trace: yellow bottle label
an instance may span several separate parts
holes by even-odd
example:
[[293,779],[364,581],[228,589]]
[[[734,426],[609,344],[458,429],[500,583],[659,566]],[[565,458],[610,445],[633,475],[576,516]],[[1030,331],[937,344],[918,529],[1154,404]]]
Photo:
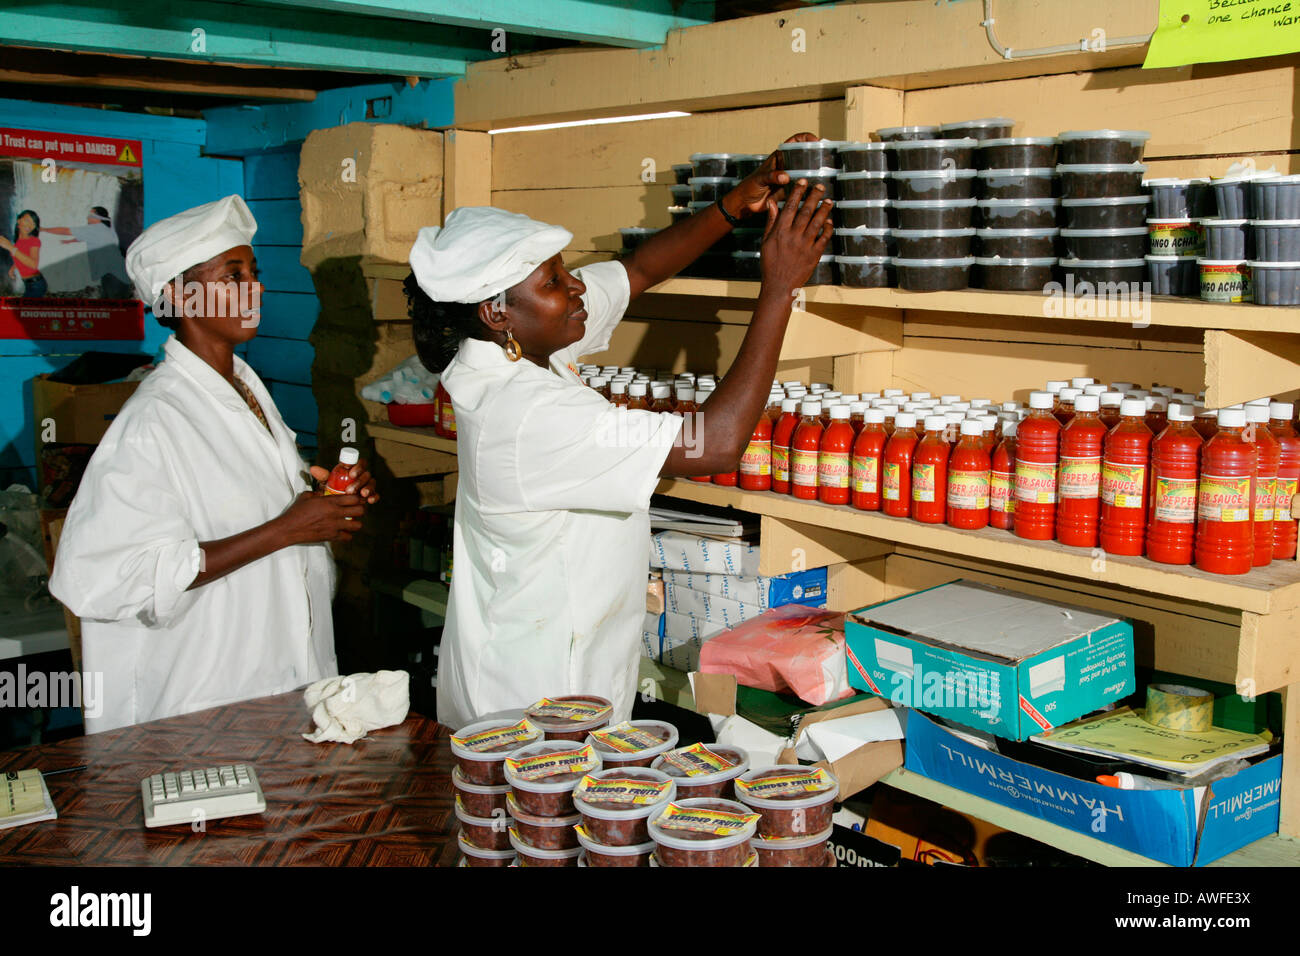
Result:
[[1160,476],[1156,478],[1154,486],[1154,518],[1167,523],[1194,523],[1196,516],[1197,490],[1197,479],[1185,478],[1173,478]]
[[849,488],[849,454],[845,452],[821,452],[818,457],[818,487],[845,489]]
[[990,472],[984,471],[976,472],[959,470],[949,472],[948,478],[947,499],[947,507],[962,510],[983,510],[990,507]]
[[1084,499],[1098,497],[1101,475],[1101,456],[1089,457],[1075,457],[1061,456],[1058,474],[1058,490],[1060,498]]
[[882,485],[883,499],[896,501],[901,499],[901,467],[899,463],[893,462],[885,462]]
[[935,476],[936,466],[930,463],[914,463],[912,469],[912,476],[911,499],[915,502],[934,502],[936,498],[936,480]]
[[1249,476],[1229,477],[1202,474],[1198,489],[1198,515],[1201,519],[1225,522],[1242,522],[1251,520],[1250,499],[1250,488],[1251,480]]
[[1145,492],[1146,466],[1105,461],[1102,467],[1101,490],[1101,499],[1103,503],[1114,507],[1140,509],[1145,505]]
[[879,459],[875,456],[864,456],[854,455],[851,460],[852,490],[859,493],[874,493],[878,490],[879,474]]
[[1056,502],[1056,463],[1045,463],[1031,462],[1018,459],[1016,465],[1014,496],[1018,501],[1037,504],[1052,504]]

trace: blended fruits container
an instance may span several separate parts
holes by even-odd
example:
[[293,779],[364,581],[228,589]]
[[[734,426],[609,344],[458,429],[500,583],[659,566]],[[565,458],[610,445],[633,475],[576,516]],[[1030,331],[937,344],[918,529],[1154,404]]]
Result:
[[1139,258],[1115,260],[1086,260],[1062,258],[1057,261],[1060,269],[1068,278],[1072,276],[1075,283],[1128,283],[1138,289],[1147,276],[1148,270],[1145,258]]
[[1200,291],[1200,267],[1196,258],[1181,256],[1165,256],[1147,255],[1146,257],[1153,294],[1197,297]]
[[1250,303],[1253,299],[1252,274],[1248,261],[1214,260],[1200,258],[1196,260],[1200,271],[1200,298],[1205,301],[1224,303]]
[[1300,305],[1300,261],[1285,262],[1267,261],[1252,261],[1247,264],[1251,272],[1253,302],[1262,305]]
[[676,797],[676,785],[674,779],[661,771],[640,767],[607,769],[585,776],[574,791],[574,803],[582,818],[582,828],[594,842],[603,846],[638,846],[650,840],[647,825],[648,818],[658,808]]
[[899,228],[910,230],[937,230],[960,229],[971,226],[976,202],[974,198],[962,199],[894,201],[893,208]]
[[733,781],[749,769],[749,756],[742,748],[718,744],[696,744],[671,751],[657,757],[651,766],[673,777],[677,785],[678,797],[682,799],[710,797],[734,797]]
[[780,144],[777,149],[781,160],[781,168],[788,171],[815,169],[822,167],[838,168],[837,148],[840,144],[836,141],[824,140],[807,142],[789,142]]
[[522,840],[516,830],[510,829],[509,834],[511,843],[518,858],[519,866],[554,867],[577,867],[578,857],[583,853],[581,845],[566,849],[555,850],[532,847]]
[[941,170],[947,168],[971,168],[977,140],[973,138],[937,139],[903,140],[892,145],[897,170]]
[[837,256],[835,260],[839,271],[841,284],[848,287],[865,288],[879,288],[890,287],[896,282],[891,256]]
[[1064,227],[1081,229],[1134,227],[1145,224],[1150,200],[1144,195],[1127,196],[1095,197],[1064,199],[1060,200]]
[[1041,258],[1057,255],[1056,245],[1060,230],[1053,228],[1039,228],[1037,229],[981,229],[977,231],[979,252],[982,257],[1019,258]]
[[1018,229],[1057,228],[1060,200],[1054,198],[1033,198],[1029,199],[985,199],[977,201],[980,223],[984,228],[1001,229]]
[[1254,233],[1249,221],[1244,219],[1234,219],[1205,218],[1200,220],[1205,242],[1204,258],[1215,260],[1240,260],[1254,258]]
[[509,791],[509,784],[491,785],[484,785],[472,783],[461,773],[460,768],[453,768],[452,780],[457,796],[457,800],[462,803],[470,814],[480,817],[491,817],[496,810],[506,810]]
[[652,840],[656,844],[655,861],[660,867],[738,867],[746,865],[753,852],[751,844],[760,817],[741,803],[715,798],[680,799],[655,808],[648,822],[648,830]]
[[1043,168],[1053,168],[1056,164],[1057,141],[1055,137],[998,137],[979,142],[975,156],[978,169]]
[[873,171],[886,171],[888,167],[885,151],[887,145],[882,142],[849,143],[851,142],[839,143],[836,152],[842,172]]
[[506,760],[505,771],[514,801],[524,813],[546,817],[570,816],[575,812],[571,792],[584,775],[602,768],[601,758],[589,744],[565,740],[549,740],[522,748]]
[[971,198],[975,174],[975,169],[943,169],[939,170],[897,170],[892,173],[896,188],[897,199],[903,201]]
[[475,846],[466,839],[465,835],[462,831],[458,836],[458,843],[462,856],[460,865],[471,867],[508,867],[514,864],[516,859],[516,854],[513,847],[503,850],[488,849]]
[[503,719],[480,721],[469,724],[450,737],[451,750],[462,778],[469,783],[492,787],[507,784],[503,766],[505,758],[518,749],[543,740],[543,729],[527,718],[513,722]]
[[827,845],[834,828],[829,827],[822,832],[806,836],[781,839],[763,839],[756,836],[751,842],[759,858],[758,867],[824,867],[830,865],[827,861]]
[[760,814],[757,836],[765,840],[804,837],[811,833],[820,833],[831,828],[835,799],[839,794],[839,783],[826,769],[791,765],[776,765],[768,768],[748,771],[736,781],[737,800]]
[[832,219],[835,226],[841,228],[890,228],[893,203],[889,200],[839,200],[832,209]]
[[1067,164],[1118,164],[1137,163],[1141,161],[1145,144],[1150,138],[1150,132],[1104,129],[1067,131],[1058,134],[1057,140],[1061,162]]
[[914,291],[947,291],[963,289],[968,287],[970,269],[973,263],[973,257],[942,259],[912,259],[894,258],[892,262],[897,274],[899,288]]
[[1126,164],[1060,164],[1055,169],[1060,181],[1061,196],[1066,199],[1106,197],[1130,197],[1138,194],[1147,167],[1140,163]]
[[976,288],[1000,291],[1040,291],[1053,279],[1057,261],[1055,256],[1032,258],[1000,258],[976,257],[974,261],[973,284]]
[[1149,218],[1147,222],[1148,242],[1150,254],[1164,256],[1188,256],[1193,258],[1204,255],[1204,230],[1199,220],[1185,219],[1165,219]]
[[672,724],[658,720],[639,720],[625,722],[590,733],[586,741],[592,744],[600,755],[605,768],[620,767],[649,767],[657,756],[675,747],[678,741],[678,731]]
[[581,825],[577,825],[575,832],[584,852],[578,865],[593,867],[650,867],[650,859],[655,847],[653,840],[636,846],[605,846],[594,841]]
[[532,847],[540,849],[568,849],[578,845],[576,834],[573,828],[581,821],[581,816],[576,812],[563,816],[550,817],[531,814],[522,810],[512,796],[508,802],[508,812],[514,828],[523,842]]
[[467,812],[461,802],[457,800],[454,809],[455,814],[459,822],[461,835],[474,846],[492,850],[505,850],[511,848],[506,815],[479,817]]
[[834,245],[839,255],[856,257],[887,256],[893,253],[893,244],[890,229],[868,229],[863,227],[855,229],[835,229],[833,233]]
[[940,135],[946,137],[970,137],[980,140],[985,140],[1009,137],[1015,120],[1003,117],[985,118],[942,124],[938,128]]
[[841,171],[836,178],[836,193],[841,199],[854,200],[888,199],[892,182],[887,171],[881,170],[869,171]]
[[603,697],[580,695],[570,695],[556,698],[544,698],[525,710],[525,718],[542,730],[547,740],[569,740],[583,742],[590,731],[599,729],[607,725],[612,708],[611,702]]
[[1148,227],[1129,227],[1112,229],[1061,229],[1060,235],[1063,258],[1092,259],[1130,259],[1145,255],[1148,250]]
[[1055,173],[1051,167],[1043,168],[994,168],[978,170],[977,177],[978,193],[982,199],[1011,199],[1054,198],[1056,191]]
[[916,230],[894,229],[891,234],[897,245],[899,257],[909,259],[947,259],[964,257],[970,254],[975,228],[968,228],[945,230]]

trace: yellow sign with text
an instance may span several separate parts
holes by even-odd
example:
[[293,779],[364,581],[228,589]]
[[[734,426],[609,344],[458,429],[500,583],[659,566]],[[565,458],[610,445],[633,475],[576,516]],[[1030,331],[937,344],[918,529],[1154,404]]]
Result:
[[1152,37],[1143,68],[1155,68],[1279,55],[1300,51],[1300,0],[1160,0],[1158,25]]

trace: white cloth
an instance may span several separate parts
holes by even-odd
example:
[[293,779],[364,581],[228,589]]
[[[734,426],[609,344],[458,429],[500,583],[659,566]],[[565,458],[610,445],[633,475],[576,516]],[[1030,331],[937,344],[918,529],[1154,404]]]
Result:
[[257,227],[256,221],[242,198],[236,194],[217,201],[201,205],[154,223],[132,242],[126,253],[126,268],[141,300],[148,306],[155,304],[163,287],[186,270],[232,248],[250,244]]
[[236,356],[235,371],[256,397],[273,432],[268,433],[230,383],[173,337],[165,343],[166,360],[144,380],[113,421],[88,466],[66,520],[49,586],[52,593],[82,619],[84,667],[104,675],[103,713],[85,715],[88,734],[290,690],[337,673],[330,606],[335,572],[332,557],[325,543],[286,547],[193,590],[186,590],[199,571],[199,542],[221,539],[248,530],[281,514],[308,485],[294,440],[261,380]]
[[421,289],[434,301],[477,303],[490,298],[523,280],[541,264],[564,249],[573,238],[565,228],[536,221],[524,215],[486,206],[482,207],[459,207],[448,214],[442,227],[425,227],[420,230],[409,256],[412,271]]
[[301,736],[314,743],[327,742],[352,743],[366,736],[367,732],[398,724],[405,720],[409,710],[409,674],[405,671],[385,671],[372,674],[359,673],[343,677],[333,677],[318,681],[305,690],[304,699],[318,730]]
[[574,272],[586,285],[587,330],[581,341],[552,355],[550,371],[523,360],[512,364],[497,344],[467,338],[441,376],[457,415],[459,471],[454,527],[454,571],[438,670],[438,721],[455,730],[491,712],[525,707],[544,696],[584,693],[608,697],[614,704],[613,722],[628,719],[635,690],[649,553],[649,502],[661,467],[683,423],[679,416],[618,408],[581,383],[571,364],[579,356],[604,349],[630,298],[627,273],[620,262],[591,265]]

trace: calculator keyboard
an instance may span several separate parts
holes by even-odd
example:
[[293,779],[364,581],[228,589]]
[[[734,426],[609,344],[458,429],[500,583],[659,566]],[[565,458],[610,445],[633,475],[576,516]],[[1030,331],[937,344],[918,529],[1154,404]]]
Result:
[[152,775],[143,779],[141,785],[146,827],[190,824],[224,817],[265,812],[266,805],[254,768],[245,764],[232,764],[206,768],[195,768]]

